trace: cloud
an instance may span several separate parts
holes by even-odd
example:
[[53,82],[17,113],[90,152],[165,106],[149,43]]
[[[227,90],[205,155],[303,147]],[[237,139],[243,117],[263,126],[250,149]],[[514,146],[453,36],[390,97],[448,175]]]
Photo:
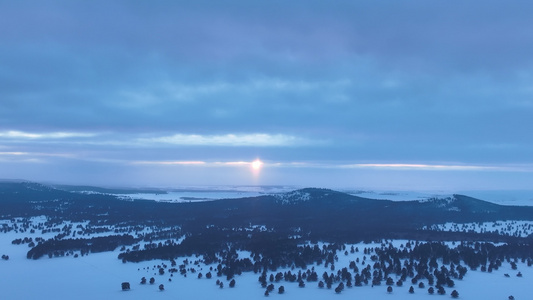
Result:
[[83,138],[96,136],[96,134],[92,133],[67,132],[52,132],[38,133],[34,132],[12,131],[4,131],[0,133],[0,138],[13,139],[61,139],[76,138],[83,137]]
[[26,152],[0,152],[0,155],[7,156],[20,156],[27,155],[30,153]]
[[214,135],[177,134],[168,136],[149,138],[142,138],[138,140],[141,145],[147,145],[162,144],[186,146],[228,146],[235,147],[239,146],[250,147],[270,147],[293,146],[297,146],[310,143],[307,140],[292,136],[281,134],[269,134],[258,133],[254,134],[236,134]]
[[129,163],[132,163],[130,164],[149,165],[183,165],[185,166],[190,165],[206,165],[206,162],[202,161],[134,161]]
[[338,167],[345,168],[367,168],[399,170],[424,170],[447,171],[500,171],[509,170],[508,167],[495,166],[469,165],[453,165],[431,164],[413,164],[397,163],[381,164],[377,163],[371,164],[354,164],[342,165]]
[[0,156],[9,157],[47,157],[68,158],[76,158],[77,156],[73,154],[68,153],[46,152],[33,152],[11,151],[3,151],[5,152],[0,152]]
[[176,0],[157,4],[131,1],[76,2],[71,4],[31,2],[0,2],[0,142],[4,160],[42,154],[39,158],[49,160],[59,149],[87,163],[81,173],[95,161],[113,164],[133,161],[165,164],[207,166],[248,161],[260,157],[281,171],[321,171],[328,168],[340,173],[379,170],[451,170],[456,171],[481,170],[498,173],[508,167],[518,169],[532,163],[530,131],[533,126],[532,84],[533,78],[533,21],[530,15],[533,3],[489,0],[482,3],[468,2],[451,5],[445,1],[388,1],[386,5],[365,1],[340,0],[334,4],[322,1],[267,1],[260,4],[237,0],[224,3]]
[[364,169],[387,170],[414,171],[475,171],[498,172],[533,172],[533,165],[529,164],[513,164],[491,165],[487,164],[483,165],[453,164],[431,164],[395,163],[359,163],[347,164],[340,162],[331,162],[327,163],[315,162],[270,162],[265,165],[272,167],[299,168],[335,169]]
[[241,161],[218,161],[214,162],[200,161],[163,161],[153,160],[151,161],[138,161],[126,162],[127,164],[138,165],[146,165],[181,166],[191,166],[214,167],[224,167],[245,166],[249,166],[253,165],[253,162]]

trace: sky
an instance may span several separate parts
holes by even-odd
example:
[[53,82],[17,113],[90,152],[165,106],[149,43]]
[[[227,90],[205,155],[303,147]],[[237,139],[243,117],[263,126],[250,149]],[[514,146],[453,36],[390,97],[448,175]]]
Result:
[[0,178],[112,186],[283,185],[329,187],[428,190],[491,189],[532,189],[533,173],[533,1],[313,1],[18,1],[0,1]]

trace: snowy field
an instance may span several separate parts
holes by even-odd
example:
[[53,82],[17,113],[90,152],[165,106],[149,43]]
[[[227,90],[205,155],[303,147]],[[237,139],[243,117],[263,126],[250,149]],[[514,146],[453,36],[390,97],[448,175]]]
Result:
[[[294,187],[275,187],[277,188],[259,186],[251,187],[202,187],[168,190],[166,194],[150,194],[146,193],[128,194],[116,194],[124,199],[143,199],[179,203],[183,202],[202,201],[209,201],[221,199],[241,198],[248,197],[254,197],[262,195],[274,195],[293,191],[299,188]],[[444,198],[452,196],[452,193],[436,192],[376,191],[366,191],[342,190],[338,191],[349,193],[348,194],[371,199],[384,199],[396,201],[421,200],[432,198]]]
[[201,201],[209,201],[223,199],[229,199],[250,197],[254,197],[269,194],[278,194],[294,190],[294,187],[276,186],[204,186],[200,187],[188,187],[177,189],[168,189],[166,194],[141,193],[133,194],[116,194],[121,198],[130,200],[135,199],[142,199],[177,203]]
[[533,206],[533,190],[491,190],[483,191],[475,190],[473,191],[463,191],[458,193],[502,205],[529,206]]
[[404,201],[420,200],[424,200],[432,198],[444,198],[451,197],[453,193],[449,193],[442,191],[417,192],[413,191],[383,191],[361,190],[347,190],[343,191],[351,195],[365,198],[381,200]]
[[182,203],[187,202],[210,201],[222,199],[242,198],[249,197],[254,197],[262,195],[256,192],[225,191],[170,191],[165,194],[147,194],[143,193],[133,194],[117,194],[120,198],[129,200],[140,199],[153,200],[163,202]]
[[[178,189],[167,189],[167,194],[117,194],[124,199],[144,199],[169,202],[180,202],[209,201],[221,199],[251,197],[263,195],[274,195],[288,192],[301,188],[293,186],[197,186],[193,187],[186,187]],[[371,199],[399,201],[424,200],[432,198],[446,198],[450,197],[454,194],[461,194],[502,205],[512,205],[533,206],[533,190],[479,191],[389,191],[360,189],[336,189],[339,191],[352,195]]]
[[452,197],[453,194],[460,194],[501,205],[533,206],[533,190],[495,190],[481,191],[475,190],[453,191],[427,191],[423,192],[417,191],[383,191],[361,190],[339,190],[349,194],[370,199],[383,199],[397,201],[425,200],[432,198],[445,198]]
[[[92,254],[82,257],[42,258],[38,260],[26,260],[27,245],[12,245],[11,240],[28,235],[11,232],[0,234],[0,252],[9,255],[9,260],[0,260],[0,266],[2,299],[193,299],[265,299],[264,292],[258,281],[259,274],[247,273],[236,277],[236,287],[230,288],[224,277],[208,279],[199,279],[189,272],[187,278],[175,272],[173,278],[167,273],[160,276],[154,266],[170,262],[157,260],[138,263],[123,263],[117,259],[118,251]],[[407,282],[401,287],[394,286],[392,294],[386,293],[386,285],[345,288],[341,294],[336,294],[333,289],[319,288],[316,282],[307,282],[305,288],[299,288],[297,283],[283,282],[275,283],[275,290],[268,298],[281,299],[399,299],[449,299],[451,291],[455,289],[460,293],[459,299],[507,299],[511,294],[517,299],[531,299],[530,283],[533,278],[533,268],[518,262],[518,270],[512,270],[509,263],[504,262],[501,268],[490,273],[469,270],[463,280],[455,280],[455,288],[446,288],[446,295],[428,295],[427,288],[419,289],[415,284],[415,294],[409,294],[408,290],[411,284]],[[377,247],[381,244],[355,244],[361,251],[347,254],[338,253],[339,260],[335,264],[339,270],[358,258],[362,261],[364,255],[362,249],[366,247]],[[155,284],[140,285],[140,280],[143,276],[147,278],[155,277]],[[131,291],[121,291],[121,283],[126,281],[131,283]],[[314,266],[318,274],[331,270],[322,266]],[[206,273],[210,266],[199,266],[196,271]],[[276,292],[280,284],[285,287],[285,293],[281,295]],[[215,283],[218,278],[224,282],[224,288],[219,288]],[[394,245],[399,246],[407,241],[393,241]],[[164,284],[165,290],[159,291],[158,284]],[[243,251],[238,254],[245,257],[250,254]],[[179,265],[186,257],[176,259]],[[196,257],[188,257],[189,261],[195,261]],[[520,271],[524,277],[515,276]],[[277,272],[287,271],[280,268]],[[511,276],[505,278],[506,273]]]
[[[155,266],[170,262],[158,260],[138,263],[123,263],[117,257],[119,253],[118,248],[113,252],[93,253],[86,256],[43,257],[37,260],[27,260],[28,244],[12,245],[13,240],[28,237],[49,239],[57,235],[65,225],[75,228],[80,226],[87,230],[101,230],[90,235],[84,234],[80,236],[84,238],[116,234],[113,227],[104,232],[105,227],[91,226],[86,222],[67,222],[49,227],[59,231],[14,232],[0,233],[0,255],[9,255],[9,260],[0,259],[0,299],[192,299],[265,299],[264,292],[258,281],[259,274],[247,273],[235,277],[236,286],[231,289],[225,277],[200,278],[190,273],[185,277],[176,272],[172,278],[168,272],[161,276]],[[275,291],[267,298],[284,299],[407,299],[451,299],[450,292],[455,289],[459,292],[459,299],[507,299],[511,294],[517,299],[532,299],[530,288],[533,278],[533,268],[524,263],[518,262],[518,269],[513,271],[509,262],[504,262],[501,268],[490,273],[469,270],[463,280],[455,280],[455,287],[446,289],[446,295],[428,295],[427,288],[421,289],[415,285],[415,294],[408,293],[410,282],[406,282],[402,287],[393,286],[393,293],[387,293],[385,284],[373,287],[369,286],[345,288],[341,294],[336,294],[333,289],[319,288],[316,282],[306,282],[306,288],[299,288],[297,283],[285,282],[275,283]],[[130,197],[141,195],[147,199],[178,202],[203,201],[227,198],[247,197],[291,191],[293,187],[273,187],[269,188],[255,187],[203,187],[171,191],[167,194],[147,194],[123,195]],[[533,222],[519,221],[500,221],[494,222],[457,224],[453,223],[439,224],[427,229],[446,231],[461,231],[494,232],[523,237],[533,233]],[[420,200],[436,197],[442,198],[452,195],[447,193],[389,192],[351,191],[354,195],[376,199],[388,199],[397,201]],[[531,193],[522,191],[513,193],[461,193],[500,204],[513,205],[531,205]],[[364,254],[360,252],[344,254],[339,252],[335,272],[358,258],[362,262]],[[156,278],[155,284],[140,285],[141,277]],[[46,222],[46,217],[32,217],[30,222],[36,225]],[[136,230],[136,237],[151,233],[151,228]],[[326,270],[329,274],[331,269],[321,266],[314,266],[319,276]],[[121,291],[121,282],[130,282],[131,291]],[[360,249],[380,246],[380,244],[355,244]],[[205,274],[211,266],[199,265],[196,270]],[[276,291],[281,284],[285,287],[285,293],[281,295]],[[219,288],[215,283],[217,279],[224,281],[224,288]],[[0,220],[0,226],[12,224],[11,220]],[[392,243],[398,247],[408,241],[397,240]],[[158,285],[164,283],[165,291],[159,291]],[[242,250],[240,257],[244,258],[250,255]],[[183,238],[175,236],[174,240],[179,243]],[[279,269],[272,273],[289,271],[287,269]],[[183,257],[176,260],[179,264],[187,258]],[[142,248],[146,242],[136,244]],[[520,271],[524,277],[515,276]],[[366,263],[371,263],[367,255]],[[191,262],[196,257],[188,257]]]
[[533,234],[533,222],[529,221],[496,221],[494,222],[463,223],[453,223],[449,222],[444,224],[436,224],[428,227],[428,226],[423,227],[424,230],[442,231],[453,232],[466,232],[489,233],[494,233],[502,235],[517,237],[526,237]]

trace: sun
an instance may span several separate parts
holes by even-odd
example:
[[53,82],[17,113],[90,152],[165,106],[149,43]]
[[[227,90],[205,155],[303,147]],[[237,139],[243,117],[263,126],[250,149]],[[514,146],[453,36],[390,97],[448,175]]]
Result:
[[258,159],[257,159],[251,163],[252,169],[256,170],[260,170],[261,166],[262,168],[263,162]]

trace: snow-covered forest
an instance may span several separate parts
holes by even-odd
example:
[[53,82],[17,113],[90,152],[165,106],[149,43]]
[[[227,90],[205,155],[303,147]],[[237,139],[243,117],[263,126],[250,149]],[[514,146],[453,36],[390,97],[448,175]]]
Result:
[[[333,296],[353,298],[425,299],[432,297],[471,299],[525,299],[529,293],[527,281],[533,274],[533,250],[531,243],[533,219],[524,218],[521,212],[530,211],[528,207],[503,206],[459,195],[395,202],[367,199],[329,190],[307,189],[236,199],[169,203],[165,201],[137,200],[119,195],[73,191],[32,183],[2,184],[0,203],[3,208],[0,223],[0,247],[2,253],[3,295],[7,298],[33,299],[43,297],[90,299],[101,298],[133,299],[189,297],[231,299],[240,298],[255,299],[269,297],[292,299],[300,298],[317,299]],[[353,219],[335,210],[340,207],[351,212],[353,206],[366,212]],[[439,212],[444,218],[424,218],[408,221],[418,211],[432,216]],[[240,222],[225,219],[242,213],[248,216]],[[394,218],[373,220],[380,213]],[[175,210],[170,216],[160,212],[161,205],[165,211]],[[261,208],[261,212],[253,214],[250,209]],[[139,213],[136,202],[146,215]],[[20,288],[29,283],[32,289]],[[392,205],[396,205],[393,210],[385,211]]]

